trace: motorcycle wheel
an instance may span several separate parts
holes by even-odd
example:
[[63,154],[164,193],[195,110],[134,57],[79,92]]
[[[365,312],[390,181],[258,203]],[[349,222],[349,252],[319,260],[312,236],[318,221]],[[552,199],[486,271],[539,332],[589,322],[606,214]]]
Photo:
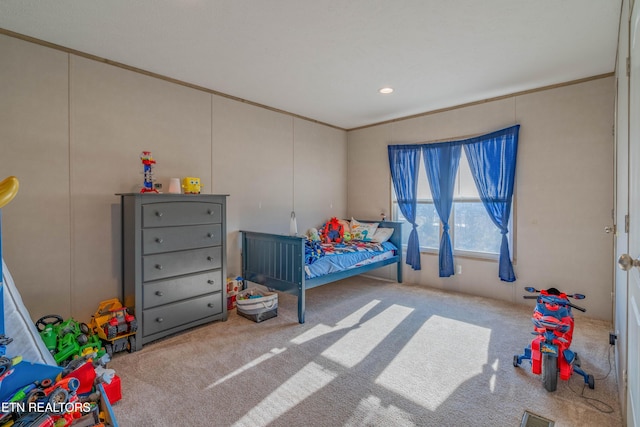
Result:
[[544,354],[542,362],[542,378],[544,386],[547,391],[552,392],[557,389],[558,371],[557,361],[558,362],[557,357],[552,356],[548,354]]

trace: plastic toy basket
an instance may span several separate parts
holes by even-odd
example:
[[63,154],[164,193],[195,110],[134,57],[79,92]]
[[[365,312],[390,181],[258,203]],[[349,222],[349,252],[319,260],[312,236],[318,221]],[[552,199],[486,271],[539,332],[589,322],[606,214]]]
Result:
[[237,314],[258,323],[277,316],[278,301],[278,297],[277,293],[263,291],[257,288],[252,288],[239,292],[236,299]]

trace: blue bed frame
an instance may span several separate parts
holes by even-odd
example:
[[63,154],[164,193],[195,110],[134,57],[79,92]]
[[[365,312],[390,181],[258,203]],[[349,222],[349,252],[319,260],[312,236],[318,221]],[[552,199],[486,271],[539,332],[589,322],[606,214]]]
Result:
[[394,232],[389,240],[398,248],[397,254],[388,259],[358,267],[309,279],[305,278],[305,237],[247,231],[241,230],[242,240],[242,277],[246,280],[263,285],[271,289],[296,295],[298,299],[298,323],[305,323],[305,291],[309,289],[376,269],[386,265],[397,264],[397,282],[402,284],[402,223],[393,221],[374,221],[358,220],[365,223],[379,222],[379,227],[393,228]]

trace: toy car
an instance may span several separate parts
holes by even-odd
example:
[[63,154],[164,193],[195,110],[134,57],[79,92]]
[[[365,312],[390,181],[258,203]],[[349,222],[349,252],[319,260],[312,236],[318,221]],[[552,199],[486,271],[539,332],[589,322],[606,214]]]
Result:
[[105,351],[98,336],[91,334],[88,325],[78,322],[72,318],[65,321],[60,315],[46,315],[36,321],[36,326],[45,345],[52,355],[57,364],[61,366],[65,365],[74,358],[84,356],[91,353],[96,353],[96,357],[101,357]]
[[117,298],[100,302],[97,312],[92,317],[90,325],[93,331],[103,340],[105,349],[109,356],[116,352],[126,350],[129,352],[135,351],[135,334],[137,330],[137,320],[120,302]]

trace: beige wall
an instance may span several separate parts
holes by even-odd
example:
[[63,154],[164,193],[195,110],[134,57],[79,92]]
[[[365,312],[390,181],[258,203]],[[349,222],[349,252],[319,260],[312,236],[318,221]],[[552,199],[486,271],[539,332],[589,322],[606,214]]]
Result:
[[[523,286],[543,287],[557,286],[567,292],[583,292],[589,297],[582,302],[590,316],[610,320],[612,316],[611,300],[613,267],[612,236],[604,233],[604,227],[612,224],[613,155],[614,79],[610,77],[573,85],[521,95],[444,112],[348,132],[348,214],[358,217],[377,218],[383,206],[388,213],[391,205],[391,190],[386,147],[390,144],[414,143],[446,139],[456,139],[500,129],[517,123],[521,124],[516,176],[515,245],[515,283],[501,282],[497,276],[497,262],[456,257],[455,262],[462,266],[462,274],[447,278],[438,278],[438,259],[436,255],[422,254],[422,271],[414,271],[405,264],[404,275],[406,282],[522,303]],[[391,277],[388,269],[382,276]],[[368,187],[380,190],[367,192]]]
[[[229,194],[228,275],[240,274],[239,233],[242,228],[287,233],[291,209],[296,211],[299,232],[318,225],[330,215],[377,219],[381,212],[390,213],[391,193],[386,146],[391,143],[409,143],[469,136],[521,123],[516,190],[516,284],[498,281],[496,262],[457,258],[464,274],[443,280],[437,277],[437,256],[423,254],[420,273],[405,267],[405,282],[500,298],[521,303],[522,286],[556,286],[587,294],[588,315],[611,319],[612,239],[602,231],[611,221],[613,174],[613,78],[602,79],[348,132],[340,130],[5,36],[0,34],[0,178],[15,174],[22,184],[17,198],[3,210],[3,254],[33,319],[52,313],[88,320],[100,300],[120,294],[120,228],[118,192],[134,192],[143,180],[139,152],[150,149],[157,161],[155,177],[166,189],[170,177],[200,176],[207,192]],[[387,268],[381,276],[392,279],[392,268]]]
[[19,193],[13,201],[2,209],[2,233],[3,255],[26,304],[36,309],[32,314],[40,316],[51,313],[69,314],[72,291],[70,202],[69,181],[70,170],[69,159],[68,55],[0,35],[0,129],[0,177],[16,175],[20,181]]
[[[150,150],[157,162],[153,175],[166,190],[170,177],[199,176],[204,184],[204,192],[228,194],[228,274],[240,274],[239,229],[288,232],[290,213],[295,206],[300,231],[322,222],[327,215],[346,215],[346,132],[92,60],[0,35],[0,178],[15,174],[21,182],[18,196],[3,209],[3,255],[33,319],[52,313],[87,321],[101,300],[120,295],[120,215],[118,193],[137,191],[143,180],[140,151]],[[325,154],[325,146],[337,153],[337,160],[312,171],[309,167]],[[317,194],[308,190],[322,178]]]

